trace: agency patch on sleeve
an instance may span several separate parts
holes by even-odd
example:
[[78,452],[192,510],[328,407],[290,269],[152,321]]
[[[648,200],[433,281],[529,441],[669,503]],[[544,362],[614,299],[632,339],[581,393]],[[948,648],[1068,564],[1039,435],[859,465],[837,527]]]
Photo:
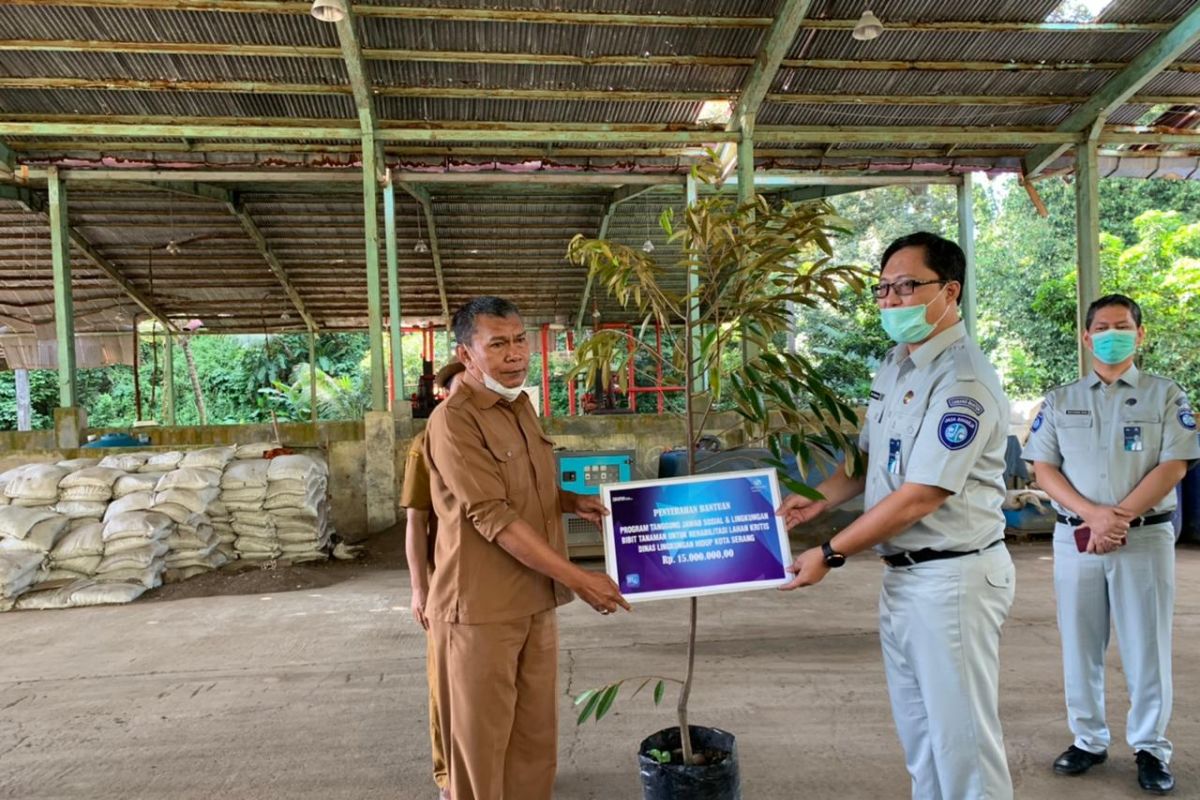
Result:
[[1178,418],[1181,425],[1188,430],[1195,430],[1197,426],[1194,414],[1189,408],[1182,408],[1178,414]]
[[1043,424],[1044,418],[1044,412],[1039,412],[1034,419],[1031,426],[1031,432],[1037,432]]
[[977,416],[981,416],[984,412],[984,408],[980,402],[973,398],[968,396],[956,396],[948,398],[947,403],[948,407],[953,408],[967,408],[974,412]]
[[943,414],[938,427],[938,437],[943,446],[950,450],[959,450],[965,448],[974,438],[978,430],[979,424],[977,419],[969,415],[955,412]]

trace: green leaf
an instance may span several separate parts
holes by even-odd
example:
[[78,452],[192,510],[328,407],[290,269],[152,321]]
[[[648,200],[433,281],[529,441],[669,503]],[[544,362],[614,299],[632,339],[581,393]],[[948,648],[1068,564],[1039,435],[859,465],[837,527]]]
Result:
[[655,705],[659,705],[663,698],[665,691],[665,683],[663,680],[659,680],[655,686],[653,696]]
[[620,690],[620,683],[616,683],[604,690],[595,713],[597,721],[603,718],[611,708]]
[[780,481],[788,489],[792,492],[812,500],[817,501],[825,499],[823,495],[815,489],[808,486],[802,482],[796,480],[788,476],[782,474],[778,476]]
[[588,698],[583,708],[577,718],[577,724],[583,724],[594,711],[602,696],[602,690],[590,690],[584,693]]

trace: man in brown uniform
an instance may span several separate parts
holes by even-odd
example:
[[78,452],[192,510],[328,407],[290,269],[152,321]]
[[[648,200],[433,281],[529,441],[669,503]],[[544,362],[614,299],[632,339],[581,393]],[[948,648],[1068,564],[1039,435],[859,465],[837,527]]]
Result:
[[551,800],[557,761],[557,632],[555,608],[578,595],[603,615],[628,606],[615,584],[604,574],[586,571],[568,561],[561,518],[565,510],[597,523],[605,512],[598,498],[580,496],[558,489],[554,453],[522,388],[528,369],[530,346],[516,306],[498,297],[479,297],[462,306],[453,316],[458,358],[467,367],[455,392],[433,412],[427,428],[426,447],[434,509],[441,525],[435,551],[436,565],[425,610],[434,644],[439,686],[438,708],[445,751],[449,761],[451,794],[455,800]]
[[[436,540],[437,518],[432,513],[432,502],[429,471],[425,461],[425,431],[420,431],[412,440],[406,461],[400,503],[406,510],[405,547],[412,592],[411,607],[414,619],[427,631],[429,627],[425,612],[430,576],[434,567],[433,546]],[[427,678],[430,696],[429,703],[430,729],[434,782],[439,787],[441,800],[449,800],[449,772],[443,748],[441,730],[437,710],[437,696],[438,692],[436,658],[431,637],[427,637]],[[464,370],[461,362],[451,361],[438,372],[434,381],[435,388],[451,391],[453,378]]]

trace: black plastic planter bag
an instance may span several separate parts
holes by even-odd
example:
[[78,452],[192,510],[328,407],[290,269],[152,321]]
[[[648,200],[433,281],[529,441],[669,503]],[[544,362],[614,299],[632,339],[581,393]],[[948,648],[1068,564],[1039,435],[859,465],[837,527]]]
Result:
[[675,726],[658,732],[642,741],[639,750],[639,762],[644,800],[741,800],[736,744],[734,734],[713,728],[689,726],[694,752],[710,750],[727,752],[728,756],[717,763],[699,766],[684,765],[677,763],[662,764],[648,754],[651,749],[670,752],[680,748],[679,728]]

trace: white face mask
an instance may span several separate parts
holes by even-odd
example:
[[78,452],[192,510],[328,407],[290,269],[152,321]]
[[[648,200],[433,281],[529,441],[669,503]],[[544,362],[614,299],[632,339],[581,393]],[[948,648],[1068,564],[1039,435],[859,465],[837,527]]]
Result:
[[512,388],[505,387],[489,375],[486,371],[480,370],[485,387],[498,394],[510,403],[514,402],[520,397],[524,390],[524,383],[520,386]]

